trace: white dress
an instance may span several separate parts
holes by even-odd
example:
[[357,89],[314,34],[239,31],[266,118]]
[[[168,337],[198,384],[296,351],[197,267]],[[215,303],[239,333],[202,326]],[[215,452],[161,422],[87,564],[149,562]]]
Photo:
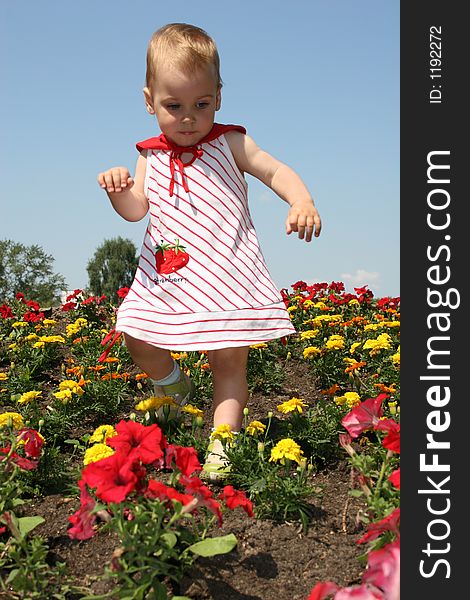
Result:
[[229,129],[245,130],[238,126],[215,124],[211,133],[193,149],[184,149],[194,154],[191,162],[181,163],[181,150],[165,149],[166,139],[162,136],[137,144],[137,148],[147,152],[145,191],[150,207],[150,216],[134,281],[117,314],[116,330],[159,347],[172,350],[206,350],[252,345],[295,333],[283,300],[270,275],[261,250],[248,206],[247,183],[238,169],[223,133]]

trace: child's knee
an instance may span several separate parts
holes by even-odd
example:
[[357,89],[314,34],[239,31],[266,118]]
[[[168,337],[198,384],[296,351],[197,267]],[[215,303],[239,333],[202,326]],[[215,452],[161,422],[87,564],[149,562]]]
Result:
[[208,358],[213,374],[229,375],[246,371],[246,367],[248,355],[248,348],[241,347],[239,348],[225,348],[208,352]]

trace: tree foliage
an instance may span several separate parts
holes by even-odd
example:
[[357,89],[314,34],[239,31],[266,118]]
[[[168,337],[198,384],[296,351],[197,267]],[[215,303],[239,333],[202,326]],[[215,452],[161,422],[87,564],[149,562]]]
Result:
[[44,307],[50,306],[59,300],[61,291],[65,290],[67,285],[63,276],[53,272],[54,258],[46,253],[39,245],[26,246],[20,243],[9,240],[0,240],[0,303],[11,300],[19,292],[23,293],[25,297],[36,301]]
[[92,259],[88,262],[87,269],[89,280],[89,287],[93,294],[98,295],[105,295],[116,301],[117,297],[116,291],[122,287],[129,287],[132,283],[138,262],[137,249],[131,240],[119,237],[103,241],[102,245],[98,247]]

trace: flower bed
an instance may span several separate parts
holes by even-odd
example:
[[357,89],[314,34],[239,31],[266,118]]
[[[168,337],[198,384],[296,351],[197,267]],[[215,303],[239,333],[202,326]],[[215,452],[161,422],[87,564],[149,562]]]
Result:
[[[361,579],[335,581],[336,570],[313,580],[309,598],[396,598],[398,586],[399,532],[399,298],[375,298],[365,286],[348,295],[339,283],[310,285],[298,282],[282,293],[298,335],[255,346],[250,351],[248,377],[252,398],[265,398],[264,411],[249,404],[242,431],[235,440],[223,427],[214,434],[224,444],[232,466],[223,485],[218,488],[201,480],[200,464],[207,448],[212,378],[205,352],[173,353],[183,369],[192,377],[198,392],[194,403],[186,408],[182,423],[159,429],[154,412],[165,400],[153,398],[146,373],[140,373],[113,331],[115,308],[104,298],[90,297],[77,289],[60,308],[46,315],[36,303],[21,296],[0,306],[0,429],[1,433],[0,484],[2,490],[0,558],[6,589],[14,599],[26,591],[48,597],[72,598],[97,597],[94,586],[79,586],[64,565],[51,563],[45,538],[37,534],[46,525],[31,512],[31,507],[50,496],[81,499],[67,523],[67,535],[79,550],[89,540],[111,535],[117,542],[101,580],[110,598],[181,598],[182,589],[193,598],[202,592],[190,589],[191,574],[208,559],[200,556],[233,556],[238,539],[225,528],[233,521],[230,510],[241,510],[238,520],[298,527],[296,535],[307,537],[315,525],[322,502],[321,477],[348,461],[351,467],[351,500],[345,503],[346,509],[356,503],[357,546],[364,549],[358,561]],[[303,372],[304,382],[285,397],[289,372]],[[307,598],[308,591],[302,596],[287,592],[284,598]]]

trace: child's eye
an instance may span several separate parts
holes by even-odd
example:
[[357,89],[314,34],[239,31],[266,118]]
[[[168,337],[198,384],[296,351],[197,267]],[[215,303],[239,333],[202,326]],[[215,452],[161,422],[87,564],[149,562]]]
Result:
[[197,108],[202,109],[210,105],[209,104],[208,102],[199,102],[196,104]]
[[181,105],[175,104],[166,105],[168,106],[166,107],[170,110],[178,110],[180,106]]

